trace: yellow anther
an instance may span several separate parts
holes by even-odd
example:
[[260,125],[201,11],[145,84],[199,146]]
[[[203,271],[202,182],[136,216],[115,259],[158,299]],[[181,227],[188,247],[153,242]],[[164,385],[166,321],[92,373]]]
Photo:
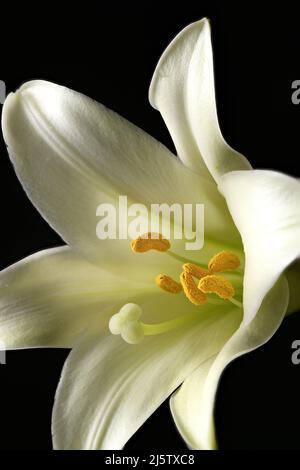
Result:
[[213,256],[209,262],[208,267],[211,274],[219,272],[221,272],[233,270],[239,267],[240,263],[239,259],[236,255],[231,252],[227,251],[222,251]]
[[182,291],[182,287],[180,283],[177,282],[170,277],[166,275],[162,274],[160,274],[156,276],[155,281],[157,286],[166,291],[170,293],[178,293]]
[[205,303],[207,299],[206,295],[200,290],[197,287],[192,275],[186,272],[182,272],[180,276],[180,280],[185,294],[186,296],[190,301],[191,302],[196,305],[200,305]]
[[209,274],[208,270],[205,269],[200,267],[195,264],[191,263],[185,263],[183,266],[184,272],[185,272],[199,279],[200,279],[208,275]]
[[160,234],[149,232],[131,241],[131,247],[134,252],[141,253],[146,252],[153,249],[162,252],[167,251],[170,247],[170,242],[166,239]]
[[234,296],[235,292],[233,285],[228,280],[221,276],[213,275],[208,275],[199,281],[198,287],[202,292],[207,293],[214,293],[223,299],[228,299]]

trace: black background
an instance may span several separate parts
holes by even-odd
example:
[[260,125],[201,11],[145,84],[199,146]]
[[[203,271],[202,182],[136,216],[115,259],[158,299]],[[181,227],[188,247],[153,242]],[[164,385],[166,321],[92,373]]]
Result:
[[[227,141],[246,156],[255,168],[272,168],[297,176],[300,146],[299,131],[300,107],[291,103],[291,82],[300,78],[300,17],[293,3],[285,2],[275,7],[271,2],[265,10],[249,1],[241,5],[223,2],[184,2],[178,5],[152,2],[147,6],[131,9],[114,4],[110,11],[88,5],[73,6],[66,14],[62,15],[62,7],[39,6],[38,18],[27,21],[26,13],[20,10],[7,23],[13,18],[13,28],[2,28],[1,77],[11,92],[24,81],[37,78],[50,80],[80,91],[105,104],[141,127],[173,149],[172,143],[160,115],[148,105],[148,86],[156,63],[170,40],[187,24],[206,15],[211,19],[215,62],[218,111],[222,130]],[[274,337],[266,346],[237,360],[227,368],[221,380],[216,403],[217,435],[220,449],[300,449],[299,413],[300,367],[291,363],[291,342],[300,338],[300,316],[294,315],[286,320]],[[0,449],[25,449],[44,450],[51,449],[50,419],[55,390],[64,361],[68,354],[67,350],[38,350],[8,351],[6,365],[0,365],[0,402],[1,406]],[[10,165],[3,142],[1,142],[0,161],[1,223],[0,268],[4,267],[38,250],[59,245],[61,241],[43,220],[26,197]],[[125,450],[184,450],[185,446],[174,427],[166,402],[129,441]]]

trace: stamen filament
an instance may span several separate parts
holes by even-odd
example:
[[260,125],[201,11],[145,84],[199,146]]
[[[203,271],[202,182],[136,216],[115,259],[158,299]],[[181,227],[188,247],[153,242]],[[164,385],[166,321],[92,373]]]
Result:
[[175,253],[170,250],[164,252],[171,257],[183,263],[188,263],[195,264],[195,263],[201,267],[206,268],[206,265],[203,263],[201,263],[192,259],[187,258],[182,256]]
[[233,297],[225,299],[229,301],[238,307],[241,308],[243,308],[243,304],[239,301]]

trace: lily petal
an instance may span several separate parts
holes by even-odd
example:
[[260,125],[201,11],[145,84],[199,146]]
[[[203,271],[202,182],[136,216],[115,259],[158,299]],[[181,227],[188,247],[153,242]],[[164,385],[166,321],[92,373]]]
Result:
[[[206,235],[213,234],[223,240],[240,241],[225,202],[216,187],[188,169],[162,145],[144,132],[103,106],[80,94],[61,86],[42,81],[33,81],[24,84],[17,92],[9,95],[4,104],[2,124],[5,141],[17,174],[30,199],[48,222],[74,250],[87,257],[89,261],[97,263],[102,267],[109,267],[112,254],[117,258],[120,266],[141,266],[144,262],[143,257],[134,255],[128,247],[128,240],[99,240],[96,235],[96,226],[100,219],[95,213],[99,203],[108,203],[118,206],[119,195],[127,195],[129,204],[136,202],[148,205],[152,203],[203,203],[208,216],[205,222]],[[159,257],[150,257],[158,264]],[[117,219],[117,234],[119,226]]]
[[230,171],[251,169],[250,163],[243,156],[234,150],[225,142],[220,130],[217,114],[215,95],[213,60],[211,41],[210,25],[208,19],[203,19],[188,26],[176,36],[163,54],[157,66],[150,86],[149,95],[150,102],[154,108],[159,110],[170,132],[176,147],[179,158],[190,168],[206,177],[208,173],[207,168],[216,181],[220,180],[220,176]]
[[100,269],[82,259],[67,247],[63,247],[55,249],[45,250],[28,257],[0,272],[0,339],[7,349],[14,349],[34,347],[72,347],[82,333],[88,331],[107,331],[108,318],[121,307],[128,297],[138,297],[139,293],[152,292],[151,286],[131,282],[126,278],[116,278],[106,271]]
[[[55,449],[120,449],[133,434],[154,411],[202,361],[218,351],[239,325],[241,318],[237,309],[221,313],[212,310],[211,306],[201,311],[201,320],[196,326],[153,337],[146,337],[142,343],[132,346],[122,341],[119,337],[100,335],[92,342],[88,339],[81,342],[73,349],[64,367],[56,396],[53,414],[53,440]],[[153,311],[157,310],[156,303],[152,302],[151,307]]]
[[173,417],[179,431],[189,447],[195,449],[216,449],[216,440],[213,419],[213,412],[215,396],[219,379],[226,366],[234,359],[260,346],[269,340],[276,331],[284,317],[288,302],[288,284],[283,276],[268,294],[254,319],[248,325],[242,324],[217,356],[204,363],[187,378],[181,387],[171,398],[170,403]]
[[272,171],[258,170],[227,173],[222,179],[219,188],[225,197],[234,221],[242,237],[245,254],[244,299],[244,322],[249,323],[255,315],[265,295],[274,284],[284,270],[296,259],[300,257],[300,184],[299,180],[283,174]]

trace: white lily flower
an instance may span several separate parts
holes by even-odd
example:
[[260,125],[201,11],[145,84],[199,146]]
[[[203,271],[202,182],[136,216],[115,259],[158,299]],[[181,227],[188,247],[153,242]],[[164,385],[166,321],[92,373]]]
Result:
[[[53,413],[53,442],[56,449],[120,449],[161,403],[171,395],[171,411],[179,431],[189,447],[195,449],[212,449],[217,446],[212,412],[219,378],[227,364],[235,358],[262,345],[274,334],[286,314],[300,307],[299,281],[300,227],[300,185],[298,180],[274,171],[252,170],[249,162],[224,141],[218,124],[214,87],[213,62],[209,22],[204,19],[185,28],[171,43],[158,63],[150,88],[150,103],[161,112],[175,144],[179,159],[151,137],[110,110],[80,94],[55,84],[32,80],[7,97],[4,105],[2,127],[9,154],[21,183],[34,205],[68,245],[34,254],[0,273],[0,340],[12,349],[35,347],[71,347],[57,391]],[[203,203],[205,207],[205,242],[202,250],[185,252],[184,241],[171,241],[171,246],[141,254],[136,245],[131,249],[127,240],[98,240],[95,234],[95,208],[102,202],[116,202],[120,194],[126,194],[131,201],[149,203]]]

